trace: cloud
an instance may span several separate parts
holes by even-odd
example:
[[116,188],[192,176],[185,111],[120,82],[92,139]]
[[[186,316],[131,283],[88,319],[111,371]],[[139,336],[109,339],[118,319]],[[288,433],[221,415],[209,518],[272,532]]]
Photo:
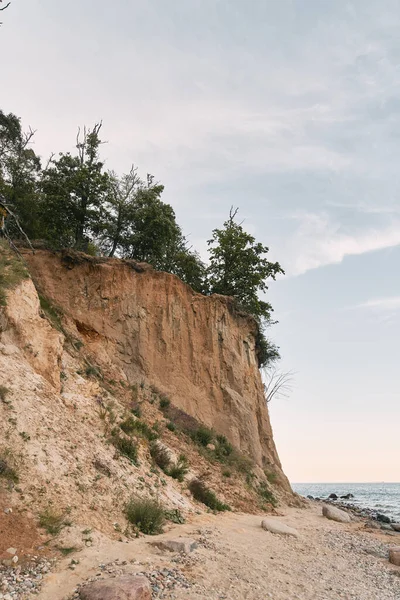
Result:
[[388,297],[371,299],[363,303],[357,305],[352,308],[365,309],[372,309],[382,311],[395,311],[400,310],[400,296],[390,296]]
[[292,215],[292,219],[299,223],[288,247],[289,251],[286,264],[291,265],[288,275],[299,275],[311,270],[327,265],[341,263],[346,256],[359,255],[374,251],[386,249],[400,245],[400,220],[394,220],[389,224],[379,229],[369,229],[350,232],[344,232],[341,224],[326,214],[301,213]]

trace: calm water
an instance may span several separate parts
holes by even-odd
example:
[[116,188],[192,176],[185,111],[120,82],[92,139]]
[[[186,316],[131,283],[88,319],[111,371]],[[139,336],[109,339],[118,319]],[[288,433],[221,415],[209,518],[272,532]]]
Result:
[[321,483],[315,484],[298,483],[291,485],[294,491],[303,496],[311,495],[315,497],[326,498],[332,493],[336,493],[339,496],[350,493],[354,495],[354,498],[348,502],[364,508],[371,508],[400,522],[400,483],[359,483],[355,484],[347,483]]

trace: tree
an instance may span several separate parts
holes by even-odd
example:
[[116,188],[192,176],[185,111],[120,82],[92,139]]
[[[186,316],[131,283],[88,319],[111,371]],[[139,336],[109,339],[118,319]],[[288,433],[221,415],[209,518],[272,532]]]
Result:
[[283,372],[274,367],[265,370],[265,378],[264,389],[265,397],[267,404],[275,398],[289,397],[288,396],[292,390],[294,374],[293,371]]
[[[3,196],[6,203],[12,208],[24,229],[31,238],[37,238],[40,230],[39,219],[39,196],[38,192],[41,167],[40,159],[31,147],[32,139],[36,133],[31,129],[23,133],[21,126],[20,119],[13,114],[6,114],[0,110],[0,192]],[[9,233],[15,237],[20,237],[20,230],[13,225]]]
[[51,159],[43,174],[42,189],[44,195],[42,211],[43,224],[45,237],[56,247],[73,247],[80,250],[86,250],[93,231],[98,231],[101,215],[101,208],[109,189],[109,175],[103,171],[104,164],[99,157],[99,149],[101,142],[99,135],[102,124],[98,123],[90,130],[84,128],[83,135],[78,131],[76,143],[77,153],[74,157],[69,153],[60,153],[58,160]]
[[259,299],[258,293],[268,290],[266,280],[270,278],[275,279],[277,274],[285,274],[278,262],[269,262],[265,256],[269,249],[256,241],[254,237],[245,231],[240,223],[236,223],[235,218],[239,209],[231,208],[229,218],[224,224],[224,229],[214,229],[212,239],[208,241],[209,246],[210,262],[208,270],[211,293],[216,293],[234,297],[241,308],[258,319],[265,319],[270,322],[272,308],[270,304]]

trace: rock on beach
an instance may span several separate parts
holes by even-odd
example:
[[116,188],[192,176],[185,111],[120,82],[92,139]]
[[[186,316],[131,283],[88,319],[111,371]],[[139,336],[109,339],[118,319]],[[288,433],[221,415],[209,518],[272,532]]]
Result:
[[324,505],[322,509],[323,516],[331,520],[341,523],[347,523],[351,522],[351,518],[349,514],[342,510],[332,506]]
[[152,594],[150,583],[147,578],[140,576],[135,576],[128,575],[110,579],[102,580],[91,583],[80,590],[80,600],[151,600]]
[[262,528],[270,532],[275,534],[286,535],[296,537],[300,536],[297,530],[288,526],[281,522],[274,519],[264,519],[261,524]]

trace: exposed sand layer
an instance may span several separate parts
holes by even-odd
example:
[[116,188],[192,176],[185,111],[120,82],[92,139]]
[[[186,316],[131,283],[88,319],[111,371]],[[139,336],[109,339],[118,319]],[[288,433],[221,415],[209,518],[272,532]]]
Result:
[[[307,509],[285,509],[277,520],[297,529],[299,537],[288,537],[269,533],[261,528],[262,516],[230,514],[198,516],[191,524],[176,527],[162,536],[141,538],[127,544],[102,540],[99,545],[88,548],[73,556],[80,561],[73,571],[68,568],[71,558],[65,559],[58,567],[59,571],[48,576],[39,598],[41,600],[61,600],[78,597],[75,591],[78,585],[95,576],[108,577],[123,573],[152,573],[153,598],[207,600],[262,600],[270,598],[274,600],[336,600],[340,598],[348,600],[400,600],[400,568],[389,565],[387,557],[389,548],[400,544],[400,538],[366,532],[362,522],[342,524],[326,520],[321,514],[321,507],[313,506]],[[199,541],[199,548],[187,557],[159,550],[148,542],[178,536],[189,536]]]

